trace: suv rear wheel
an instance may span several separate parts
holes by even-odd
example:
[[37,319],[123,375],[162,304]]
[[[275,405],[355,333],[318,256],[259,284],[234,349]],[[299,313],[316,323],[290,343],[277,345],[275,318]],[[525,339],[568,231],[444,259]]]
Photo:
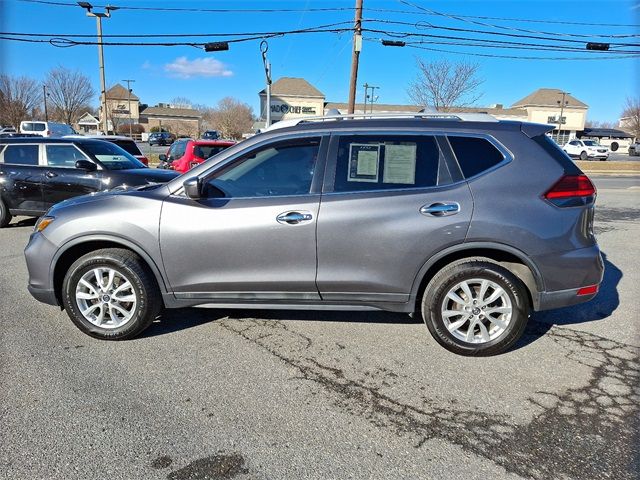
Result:
[[69,317],[80,330],[94,337],[107,340],[122,340],[135,337],[148,327],[161,310],[161,300],[158,288],[152,274],[137,255],[129,250],[112,248],[99,250],[87,254],[77,260],[68,270],[63,282],[62,300]]
[[434,339],[450,351],[459,354],[473,356],[486,356],[498,354],[510,348],[520,337],[525,329],[530,309],[526,288],[521,281],[505,268],[485,258],[472,258],[455,262],[439,271],[427,285],[422,302],[422,314],[425,322]]

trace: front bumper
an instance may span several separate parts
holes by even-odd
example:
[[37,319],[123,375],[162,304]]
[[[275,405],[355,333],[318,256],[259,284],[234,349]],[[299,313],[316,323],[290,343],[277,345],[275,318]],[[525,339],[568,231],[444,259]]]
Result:
[[28,289],[32,296],[41,302],[52,305],[59,305],[55,295],[55,291],[53,283],[53,273],[51,269],[54,257],[58,249],[54,244],[47,239],[43,233],[34,232],[31,236],[24,252],[29,276],[28,285]]

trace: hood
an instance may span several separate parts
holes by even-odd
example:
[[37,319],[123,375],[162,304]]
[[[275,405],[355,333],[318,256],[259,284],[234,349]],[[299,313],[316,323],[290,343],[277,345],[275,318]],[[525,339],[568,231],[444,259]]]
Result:
[[118,170],[114,172],[123,173],[129,176],[140,180],[141,182],[146,180],[149,183],[165,183],[180,175],[179,173],[174,171],[154,168],[139,168],[141,169]]
[[128,187],[117,187],[113,189],[70,198],[54,205],[49,210],[46,215],[55,215],[55,211],[77,205],[100,201],[104,201],[109,200],[117,196],[129,194],[140,191],[160,188],[163,185],[157,184],[151,184]]

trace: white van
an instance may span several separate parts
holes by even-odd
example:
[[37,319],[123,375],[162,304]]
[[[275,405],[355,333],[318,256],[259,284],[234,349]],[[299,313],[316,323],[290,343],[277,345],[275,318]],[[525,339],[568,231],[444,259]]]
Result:
[[38,121],[22,121],[20,124],[20,133],[34,134],[46,137],[60,137],[66,135],[71,135],[76,133],[71,126],[61,123]]

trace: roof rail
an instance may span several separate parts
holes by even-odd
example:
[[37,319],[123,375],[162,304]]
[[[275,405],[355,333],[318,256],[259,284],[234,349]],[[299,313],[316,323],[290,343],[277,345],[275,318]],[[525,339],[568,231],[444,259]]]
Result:
[[428,120],[429,119],[437,120],[442,119],[462,121],[491,122],[499,122],[494,116],[486,113],[421,113],[386,113],[382,114],[376,113],[365,113],[338,115],[314,116],[289,119],[276,122],[262,131],[265,132],[288,127],[296,126],[303,123],[347,120],[360,119],[389,119],[394,118],[411,119],[411,118]]

